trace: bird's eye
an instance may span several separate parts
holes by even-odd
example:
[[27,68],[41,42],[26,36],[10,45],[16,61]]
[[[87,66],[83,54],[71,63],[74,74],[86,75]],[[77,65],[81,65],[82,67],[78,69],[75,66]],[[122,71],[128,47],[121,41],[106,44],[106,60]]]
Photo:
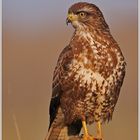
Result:
[[85,12],[80,12],[79,14],[81,18],[85,18],[86,14]]

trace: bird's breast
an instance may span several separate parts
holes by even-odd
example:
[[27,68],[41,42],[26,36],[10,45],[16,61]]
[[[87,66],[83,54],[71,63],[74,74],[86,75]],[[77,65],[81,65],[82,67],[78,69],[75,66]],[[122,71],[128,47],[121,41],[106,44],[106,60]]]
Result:
[[69,73],[69,77],[70,76],[74,73],[74,79],[73,77],[74,82],[78,82],[79,84],[79,86],[84,87],[88,90],[94,91],[96,89],[97,85],[100,86],[101,86],[104,80],[105,80],[103,76],[97,71],[94,70],[94,66],[92,61],[85,56],[81,54],[80,54],[78,59],[74,59],[71,65],[70,66],[71,73]]

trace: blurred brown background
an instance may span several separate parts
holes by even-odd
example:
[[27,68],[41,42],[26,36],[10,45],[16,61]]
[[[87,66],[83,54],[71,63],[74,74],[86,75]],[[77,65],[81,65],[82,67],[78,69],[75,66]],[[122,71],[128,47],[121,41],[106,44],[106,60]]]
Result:
[[[67,1],[63,0],[59,1],[51,0],[3,0],[3,34],[2,38],[3,42],[3,140],[43,140],[47,132],[49,119],[48,111],[51,94],[52,75],[59,54],[63,48],[68,44],[73,32],[73,28],[70,26],[66,26],[65,22],[67,11],[71,4],[79,0],[72,1],[72,0]],[[137,105],[138,101],[137,84],[137,65],[138,35],[137,0],[119,0],[115,1],[109,0],[102,1],[96,0],[87,0],[85,1],[95,3],[102,11],[114,37],[120,45],[127,62],[127,71],[125,79],[117,105],[114,114],[113,119],[110,123],[103,126],[103,129],[105,140],[137,140]],[[90,132],[96,134],[93,131],[93,126],[90,126]],[[19,129],[20,137],[17,134]]]

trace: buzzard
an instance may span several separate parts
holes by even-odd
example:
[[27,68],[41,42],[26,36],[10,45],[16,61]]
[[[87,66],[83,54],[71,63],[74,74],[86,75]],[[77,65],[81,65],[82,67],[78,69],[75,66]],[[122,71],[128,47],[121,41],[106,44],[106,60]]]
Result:
[[117,102],[125,74],[125,62],[124,57],[117,43],[112,36],[110,32],[109,27],[106,22],[101,11],[96,5],[89,3],[84,2],[80,2],[71,6],[68,11],[67,23],[71,23],[75,30],[69,45],[64,48],[60,55],[58,60],[57,65],[54,71],[52,89],[52,96],[50,104],[50,123],[49,130],[47,138],[49,140],[66,140],[73,136],[79,135],[82,127],[84,131],[83,139],[86,140],[94,139],[94,136],[90,136],[87,129],[87,124],[97,123],[97,137],[102,139],[101,125],[105,122],[111,120],[115,106]]

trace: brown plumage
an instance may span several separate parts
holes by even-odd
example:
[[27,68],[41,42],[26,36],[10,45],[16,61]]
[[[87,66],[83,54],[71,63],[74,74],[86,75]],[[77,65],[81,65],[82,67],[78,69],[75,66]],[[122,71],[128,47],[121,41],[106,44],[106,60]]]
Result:
[[[125,64],[124,58],[120,49],[117,43],[113,38],[111,34],[108,26],[105,21],[102,13],[96,5],[84,2],[80,2],[75,4],[71,6],[68,12],[69,15],[66,21],[71,23],[75,29],[73,36],[68,46],[64,48],[64,49],[60,55],[54,72],[53,81],[53,92],[50,107],[50,130],[48,138],[49,140],[66,139],[72,135],[78,135],[80,131],[82,126],[81,121],[85,121],[89,124],[96,122],[100,122],[102,123],[111,119],[113,114],[114,108],[117,102],[125,74]],[[53,138],[54,134],[57,137]]]

